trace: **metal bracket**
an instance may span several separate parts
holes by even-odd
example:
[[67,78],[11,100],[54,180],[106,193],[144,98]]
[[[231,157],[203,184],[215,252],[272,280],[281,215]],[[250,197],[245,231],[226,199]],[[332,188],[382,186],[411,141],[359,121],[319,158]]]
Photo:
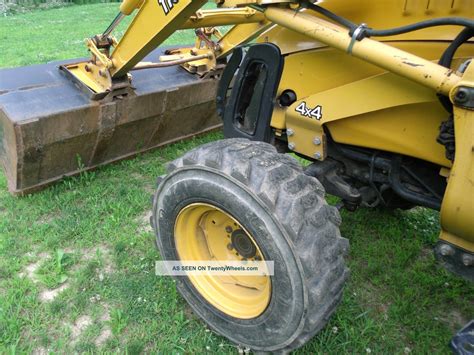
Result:
[[[104,53],[98,48],[96,43],[95,38],[89,38],[87,39],[86,40],[86,45],[89,50],[98,61],[107,69],[111,69],[113,66],[113,62],[109,59],[108,55]],[[110,46],[114,47],[117,43],[114,37],[109,37],[110,39],[110,44],[104,47],[107,52],[109,52]]]

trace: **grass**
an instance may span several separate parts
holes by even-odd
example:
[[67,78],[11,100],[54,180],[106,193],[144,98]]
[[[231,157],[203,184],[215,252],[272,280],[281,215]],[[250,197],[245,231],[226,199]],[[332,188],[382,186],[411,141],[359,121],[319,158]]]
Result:
[[97,3],[116,2],[120,2],[120,0],[3,0],[0,4],[0,15],[3,16],[12,14],[23,13],[35,10],[48,9],[62,7],[74,4],[90,4]]
[[[58,60],[89,56],[83,40],[95,34],[103,32],[118,13],[118,3],[107,3],[80,6],[69,6],[60,8],[32,12],[4,17],[0,21],[0,67],[12,67],[43,63]],[[187,44],[194,42],[193,30],[183,30],[176,33],[166,41],[164,45]],[[113,34],[119,39],[131,21],[131,17],[126,17]]]
[[[148,225],[149,197],[153,190],[155,178],[164,173],[164,164],[198,145],[221,138],[221,134],[215,133],[174,145],[73,178],[69,178],[40,193],[22,198],[8,195],[5,177],[0,174],[0,353],[31,352],[127,352],[133,354],[144,352],[181,353],[237,353],[236,347],[211,331],[196,317],[178,294],[171,279],[154,277],[153,264],[158,257],[153,245],[154,236]],[[438,213],[418,208],[410,211],[360,210],[354,213],[343,212],[342,234],[352,243],[348,262],[352,273],[341,305],[327,327],[298,353],[449,353],[447,344],[452,334],[474,315],[473,286],[437,267],[431,252],[439,234]],[[0,64],[5,67],[37,63],[86,55],[81,39],[103,30],[116,13],[116,4],[101,4],[40,11],[0,19]],[[182,32],[167,43],[191,42],[190,32]]]

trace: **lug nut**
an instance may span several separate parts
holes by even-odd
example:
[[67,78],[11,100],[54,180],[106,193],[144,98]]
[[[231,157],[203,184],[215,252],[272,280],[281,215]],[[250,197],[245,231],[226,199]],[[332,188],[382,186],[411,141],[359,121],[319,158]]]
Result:
[[469,254],[463,254],[462,259],[463,264],[466,266],[473,266],[474,264],[474,256]]
[[455,252],[454,248],[446,244],[444,244],[439,247],[439,251],[442,256],[450,256],[454,254]]
[[233,244],[231,243],[230,242],[227,246],[228,251],[229,250],[233,250],[234,248]]
[[226,233],[232,233],[233,230],[231,226],[226,226],[225,229]]

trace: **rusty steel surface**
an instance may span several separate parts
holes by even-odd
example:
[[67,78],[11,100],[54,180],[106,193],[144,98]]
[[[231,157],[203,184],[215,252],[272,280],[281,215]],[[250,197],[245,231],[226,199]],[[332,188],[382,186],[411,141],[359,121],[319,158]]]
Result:
[[[94,101],[58,70],[58,66],[67,62],[47,64],[0,70],[0,162],[7,178],[9,191],[14,194],[30,193],[64,177],[132,156],[145,151],[219,128],[221,123],[215,111],[215,95],[217,80],[213,79],[202,80],[179,67],[160,68],[133,72],[133,93],[121,99]],[[155,50],[145,60],[155,61],[163,50]]]

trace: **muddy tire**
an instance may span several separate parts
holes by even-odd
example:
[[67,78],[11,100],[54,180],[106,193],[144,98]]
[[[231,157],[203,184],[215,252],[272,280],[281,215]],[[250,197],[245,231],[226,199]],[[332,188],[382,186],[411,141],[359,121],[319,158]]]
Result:
[[253,142],[243,139],[228,139],[207,144],[193,150],[168,165],[168,175],[158,178],[158,187],[153,199],[153,213],[151,219],[161,257],[166,260],[179,260],[174,234],[179,213],[192,204],[201,203],[214,206],[234,218],[254,239],[265,259],[274,261],[275,274],[271,278],[271,298],[260,315],[247,319],[232,316],[213,306],[197,289],[188,277],[176,277],[176,284],[179,291],[196,313],[213,329],[237,344],[259,351],[271,351],[286,352],[302,346],[324,327],[341,299],[344,284],[349,274],[343,259],[348,251],[348,241],[340,236],[339,227],[341,220],[338,211],[326,203],[322,186],[317,179],[305,175],[299,163],[293,157],[277,153],[273,146],[260,142]]

